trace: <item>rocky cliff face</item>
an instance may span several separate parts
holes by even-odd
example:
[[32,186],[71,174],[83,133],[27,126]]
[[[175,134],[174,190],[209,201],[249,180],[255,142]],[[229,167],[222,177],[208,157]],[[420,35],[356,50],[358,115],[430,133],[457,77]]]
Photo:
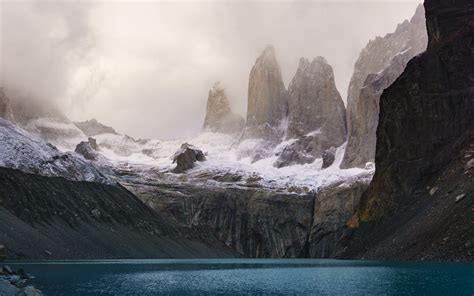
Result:
[[333,254],[337,239],[343,231],[344,225],[358,203],[360,194],[368,185],[368,180],[360,180],[348,185],[337,185],[316,194],[308,193],[297,194],[280,192],[258,188],[216,187],[206,187],[188,184],[163,184],[147,185],[136,183],[127,183],[125,186],[137,195],[141,200],[159,213],[163,217],[167,217],[176,224],[189,229],[194,233],[207,234],[226,245],[244,257],[276,258],[329,257]]
[[474,16],[474,3],[470,1],[448,1],[426,0],[425,5],[429,36],[429,46],[425,53],[411,60],[403,73],[382,95],[380,101],[380,120],[377,132],[376,172],[370,187],[363,197],[357,212],[349,226],[359,228],[343,253],[347,256],[356,256],[378,258],[473,260],[474,250],[472,221],[474,221],[474,181],[472,168],[474,145],[474,27],[472,23]]
[[215,132],[233,134],[241,133],[245,124],[245,120],[239,115],[232,113],[229,101],[227,97],[224,89],[219,82],[216,82],[209,92],[207,104],[207,109],[204,124],[204,130]]
[[287,139],[298,139],[284,148],[278,155],[275,166],[280,167],[295,164],[309,163],[322,156],[323,152],[332,147],[338,147],[346,141],[346,116],[344,104],[340,95],[335,86],[334,75],[332,68],[323,57],[319,57],[310,62],[305,58],[300,59],[299,67],[289,86]]
[[379,37],[369,43],[363,50],[355,66],[355,70],[350,83],[348,94],[348,142],[341,168],[360,167],[364,167],[367,162],[373,162],[375,155],[376,130],[378,122],[379,110],[379,100],[383,90],[392,84],[404,70],[409,60],[426,49],[427,37],[423,6],[419,5],[415,14],[410,21],[406,21],[398,26],[395,32],[387,35],[383,38]]
[[0,117],[5,119],[9,121],[13,121],[13,113],[11,107],[9,98],[5,95],[4,91],[0,87]]
[[276,58],[274,48],[269,45],[257,59],[251,71],[249,79],[248,98],[248,105],[247,118],[244,132],[243,139],[255,138],[259,138],[273,141],[281,139],[284,131],[281,126],[287,114],[287,93],[283,81],[280,68]]

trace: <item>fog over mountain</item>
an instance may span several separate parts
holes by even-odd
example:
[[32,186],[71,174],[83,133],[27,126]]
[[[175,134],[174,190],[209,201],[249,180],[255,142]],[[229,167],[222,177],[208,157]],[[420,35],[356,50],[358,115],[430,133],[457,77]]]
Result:
[[349,82],[358,54],[370,38],[392,32],[395,25],[411,17],[420,1],[238,1],[141,2],[95,1],[22,1],[0,1],[0,85],[33,96],[57,102],[71,119],[78,121],[95,118],[121,132],[138,137],[171,138],[195,135],[201,130],[206,108],[208,90],[218,79],[225,88],[234,111],[245,117],[249,72],[258,56],[267,44],[274,45],[286,87],[296,71],[300,57],[312,58],[323,55],[333,68],[338,89],[345,102]]

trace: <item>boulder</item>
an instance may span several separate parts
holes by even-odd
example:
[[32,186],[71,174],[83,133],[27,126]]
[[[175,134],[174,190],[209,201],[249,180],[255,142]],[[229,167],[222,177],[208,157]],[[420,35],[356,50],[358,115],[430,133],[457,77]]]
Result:
[[203,128],[205,131],[209,131],[230,134],[234,134],[241,133],[245,124],[245,120],[239,115],[232,113],[229,100],[228,99],[224,89],[217,81],[209,91],[207,103],[207,110]]
[[32,286],[28,286],[26,287],[21,289],[15,296],[42,296],[43,294],[41,291],[37,289]]
[[88,137],[88,141],[91,147],[96,151],[100,151],[100,148],[98,144],[97,143],[96,139],[91,137]]
[[410,21],[407,20],[398,26],[395,32],[372,40],[368,44],[362,51],[355,65],[355,69],[349,86],[347,102],[348,106],[347,114],[348,120],[348,142],[343,160],[340,168],[358,167],[363,168],[367,162],[374,162],[375,153],[376,133],[379,115],[379,102],[382,92],[396,80],[406,67],[408,61],[425,50],[427,43],[427,37],[423,6],[421,4],[417,9],[415,14]]
[[308,137],[303,137],[297,140],[296,140],[285,146],[280,150],[276,152],[277,158],[273,165],[278,168],[292,165],[312,163],[315,159],[314,155],[314,151],[319,149],[314,137],[310,136]]
[[205,161],[206,159],[204,153],[200,150],[193,146],[187,143],[184,143],[177,152],[173,155],[173,163],[177,164],[175,168],[173,169],[173,173],[182,173],[194,167],[195,161]]
[[322,156],[323,163],[322,165],[322,169],[328,168],[329,167],[334,163],[337,149],[335,147],[331,147],[330,149],[325,150]]
[[20,291],[21,290],[9,282],[8,280],[0,279],[0,295],[4,296],[13,296],[17,295]]
[[89,141],[83,141],[78,144],[75,149],[75,152],[83,156],[85,159],[94,161],[98,160],[100,155],[97,151],[98,147],[99,148],[94,138],[89,138]]
[[282,124],[287,115],[287,93],[283,81],[279,64],[278,64],[273,46],[268,46],[257,59],[252,69],[249,77],[247,118],[242,139],[250,139],[254,138],[263,139],[271,141],[278,141],[282,138],[284,131]]

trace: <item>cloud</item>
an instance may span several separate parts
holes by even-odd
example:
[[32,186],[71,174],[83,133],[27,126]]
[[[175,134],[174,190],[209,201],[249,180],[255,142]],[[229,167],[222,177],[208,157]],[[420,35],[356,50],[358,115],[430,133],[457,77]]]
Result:
[[200,131],[204,115],[208,90],[217,79],[227,88],[235,112],[245,115],[246,111],[248,75],[256,58],[267,44],[275,45],[286,86],[294,75],[300,57],[324,56],[333,67],[339,92],[345,97],[353,67],[360,51],[370,38],[392,32],[397,24],[410,17],[415,11],[417,1],[403,2],[367,1],[222,1],[143,1],[61,2],[25,4],[13,3],[1,4],[1,80],[41,95],[57,98],[71,118],[78,120],[94,117],[132,136],[170,138],[194,135]]

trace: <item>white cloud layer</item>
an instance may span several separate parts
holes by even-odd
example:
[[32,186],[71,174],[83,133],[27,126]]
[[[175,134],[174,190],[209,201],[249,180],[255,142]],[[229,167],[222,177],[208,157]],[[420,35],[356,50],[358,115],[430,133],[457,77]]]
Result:
[[245,116],[246,108],[248,75],[256,58],[267,44],[273,44],[276,49],[286,85],[291,80],[301,56],[309,58],[323,55],[334,68],[338,89],[345,98],[354,63],[360,51],[370,39],[393,31],[398,23],[412,16],[419,1],[221,1],[78,1],[26,2],[0,1],[0,83],[39,96],[58,101],[72,119],[82,120],[94,117],[124,133],[139,137],[171,138],[194,135],[200,131],[204,115],[208,89],[218,79],[226,86],[235,111]]

